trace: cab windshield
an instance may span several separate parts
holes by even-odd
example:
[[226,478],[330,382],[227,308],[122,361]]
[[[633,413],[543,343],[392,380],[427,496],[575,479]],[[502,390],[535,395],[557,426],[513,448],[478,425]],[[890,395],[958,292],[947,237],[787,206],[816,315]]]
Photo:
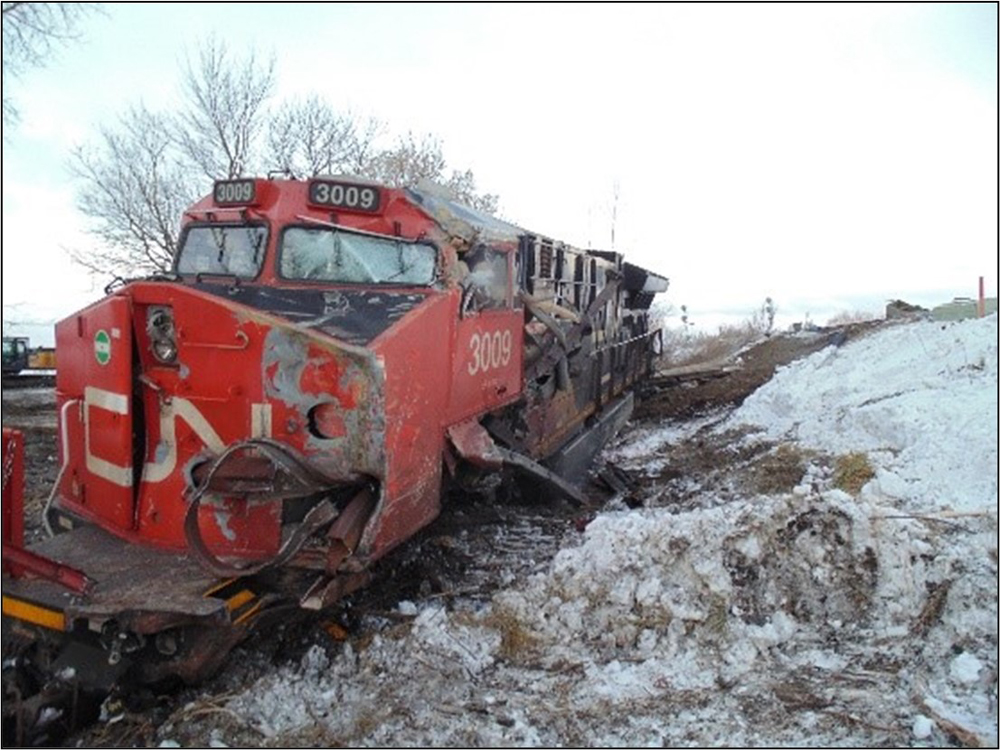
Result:
[[344,283],[375,284],[429,285],[434,281],[437,255],[435,247],[428,244],[411,242],[400,239],[359,234],[337,228],[319,227],[288,227],[282,235],[280,262],[281,277],[291,280],[313,280]]
[[263,225],[234,225],[213,224],[190,226],[184,236],[177,258],[176,271],[181,274],[212,274],[236,276],[242,278],[254,278],[259,274],[263,260],[267,231]]

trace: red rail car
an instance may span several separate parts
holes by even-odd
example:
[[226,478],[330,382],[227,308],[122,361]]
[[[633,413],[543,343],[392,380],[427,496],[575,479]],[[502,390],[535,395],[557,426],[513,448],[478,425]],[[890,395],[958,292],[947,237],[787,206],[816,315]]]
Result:
[[60,470],[45,517],[54,534],[24,553],[3,579],[4,627],[46,637],[51,665],[98,652],[103,671],[150,681],[172,675],[195,681],[211,671],[248,630],[297,608],[320,609],[367,582],[370,565],[438,516],[444,483],[508,467],[535,477],[544,491],[576,498],[592,456],[632,411],[631,386],[649,373],[658,332],[650,330],[647,310],[668,280],[627,263],[615,252],[581,251],[464,207],[426,190],[394,189],[349,178],[303,181],[251,179],[223,181],[185,213],[173,274],[128,283],[56,325]]

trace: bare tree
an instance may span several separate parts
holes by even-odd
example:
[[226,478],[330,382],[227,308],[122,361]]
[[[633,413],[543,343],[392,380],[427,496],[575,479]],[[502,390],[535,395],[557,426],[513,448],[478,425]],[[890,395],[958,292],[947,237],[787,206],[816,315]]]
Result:
[[197,61],[188,60],[183,79],[183,88],[188,101],[177,122],[176,137],[187,155],[210,180],[225,177],[234,178],[247,174],[266,118],[264,107],[275,87],[274,58],[260,64],[252,48],[245,59],[234,62],[225,43],[211,39],[200,48]]
[[255,169],[253,162],[265,121],[264,105],[274,86],[273,61],[261,65],[252,51],[245,59],[234,62],[225,44],[210,39],[199,51],[196,63],[188,62],[182,83],[187,102],[180,115],[153,112],[142,105],[129,109],[115,125],[102,128],[97,143],[74,150],[69,165],[80,181],[77,206],[93,221],[91,232],[101,241],[101,249],[91,252],[71,251],[72,258],[91,271],[129,276],[170,270],[176,249],[181,213],[202,194],[212,179],[239,176]]
[[439,139],[429,136],[400,138],[394,147],[381,151],[376,144],[382,128],[377,120],[338,113],[316,96],[278,107],[272,116],[265,109],[274,86],[274,60],[261,64],[252,50],[243,60],[234,60],[224,44],[213,40],[202,47],[195,63],[188,62],[182,79],[186,102],[180,115],[154,112],[143,106],[133,107],[115,125],[103,128],[96,143],[73,151],[70,166],[79,179],[78,206],[93,221],[92,232],[103,243],[100,251],[71,253],[75,260],[93,271],[127,276],[169,270],[176,252],[181,213],[204,192],[208,181],[260,173],[268,165],[300,177],[326,173],[353,173],[396,185],[414,185],[424,178],[440,183],[457,199],[479,209],[495,212],[497,196],[477,194],[472,170],[454,171],[445,178],[446,163]]
[[299,178],[325,174],[360,173],[374,149],[373,144],[383,127],[376,119],[337,113],[325,102],[314,95],[303,101],[283,105],[270,120],[268,136],[269,161],[286,173]]
[[367,176],[393,186],[415,186],[425,179],[439,184],[452,197],[459,202],[492,215],[497,211],[499,200],[497,195],[479,193],[476,188],[473,170],[452,170],[450,176],[446,176],[446,163],[440,139],[426,134],[419,139],[411,132],[404,137],[399,138],[395,146],[379,153],[368,163],[363,171]]
[[753,314],[749,322],[750,329],[757,333],[770,336],[774,329],[774,324],[777,308],[772,298],[768,296],[760,307]]
[[358,116],[354,123],[355,130],[354,147],[350,160],[346,166],[346,171],[352,174],[363,175],[368,164],[373,161],[378,153],[377,140],[385,130],[385,126],[379,119],[369,116]]
[[2,49],[3,123],[11,126],[18,118],[18,110],[10,95],[12,78],[20,77],[28,68],[44,66],[49,61],[59,46],[78,38],[78,27],[81,20],[99,8],[100,3],[52,3],[30,2],[2,2]]
[[464,171],[453,170],[451,176],[444,184],[445,188],[451,193],[458,202],[485,213],[492,215],[497,213],[499,206],[499,198],[496,194],[482,193],[478,192],[473,171],[468,169]]
[[414,186],[424,179],[440,182],[446,165],[440,140],[433,136],[425,135],[418,140],[414,133],[410,132],[398,139],[395,146],[377,153],[364,167],[364,175],[394,187]]
[[179,220],[182,212],[196,197],[196,182],[184,168],[173,136],[174,124],[169,118],[140,106],[128,111],[116,128],[103,128],[98,146],[76,148],[72,154],[70,166],[83,185],[78,195],[78,206],[83,213],[95,221],[91,232],[102,242],[101,248],[92,252],[74,251],[71,256],[81,265],[96,272],[112,272],[125,276],[164,271],[170,268],[176,247]]

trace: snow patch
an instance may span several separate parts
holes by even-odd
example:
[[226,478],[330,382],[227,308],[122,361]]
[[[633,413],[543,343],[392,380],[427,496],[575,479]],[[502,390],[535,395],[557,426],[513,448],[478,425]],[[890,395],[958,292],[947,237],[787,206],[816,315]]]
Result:
[[835,454],[865,451],[878,469],[871,492],[899,500],[914,510],[974,511],[997,506],[997,314],[982,319],[951,323],[924,321],[889,327],[840,347],[829,347],[777,371],[771,381],[751,395],[726,423],[727,427],[749,425],[762,429],[769,440],[796,440],[807,446]]

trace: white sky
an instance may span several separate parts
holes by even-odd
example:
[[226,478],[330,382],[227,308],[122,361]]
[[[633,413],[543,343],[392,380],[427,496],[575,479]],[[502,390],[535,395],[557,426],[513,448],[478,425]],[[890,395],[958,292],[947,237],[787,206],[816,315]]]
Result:
[[3,134],[3,332],[28,332],[36,343],[49,343],[52,322],[99,297],[106,279],[94,281],[69,262],[64,249],[89,246],[65,162],[72,145],[94,139],[97,129],[140,98],[155,109],[176,100],[180,60],[213,32],[237,50],[253,46],[278,58],[279,95],[318,93],[335,106],[382,117],[394,133],[431,131],[441,137],[451,167],[473,169],[481,189],[499,194],[506,219],[581,246],[610,247],[612,186],[621,185],[615,249],[673,280],[668,302],[688,305],[692,319],[703,328],[731,316],[746,318],[770,295],[779,307],[779,322],[800,321],[807,311],[817,323],[841,309],[879,311],[888,297],[932,305],[958,295],[974,296],[980,274],[992,296],[997,286],[997,5],[797,5],[365,6],[235,4],[115,5],[82,26],[83,40],[62,50],[47,68],[28,71],[12,90],[23,121]]

